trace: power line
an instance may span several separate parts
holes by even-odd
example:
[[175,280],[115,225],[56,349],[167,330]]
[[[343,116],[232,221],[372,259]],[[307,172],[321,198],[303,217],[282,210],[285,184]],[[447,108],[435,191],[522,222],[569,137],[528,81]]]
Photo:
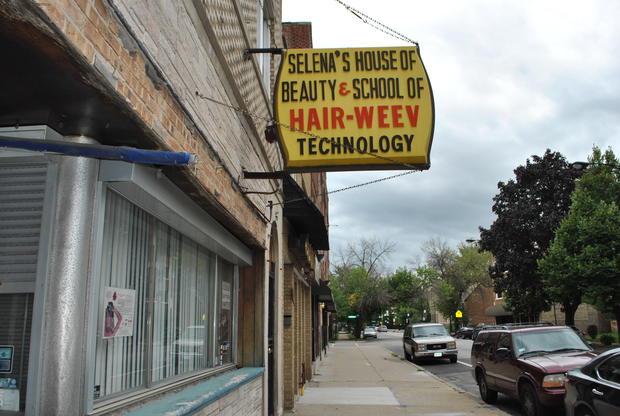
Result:
[[[250,111],[240,107],[225,103],[196,91],[195,93],[197,97],[229,108],[233,110],[244,114],[252,118],[259,119],[267,122],[268,123],[272,123],[297,132],[302,133],[313,138],[323,139],[323,137],[308,131],[303,130],[255,113],[250,112]],[[361,154],[370,156],[390,162],[395,165],[403,166],[403,168],[415,170],[419,170],[419,168],[411,164],[400,162],[390,158],[356,148],[352,148],[349,150],[353,150]]]
[[365,23],[386,34],[400,40],[411,43],[418,46],[417,42],[409,38],[403,34],[395,30],[373,18],[358,10],[354,8],[340,0],[334,0],[347,9],[350,12],[361,20]]

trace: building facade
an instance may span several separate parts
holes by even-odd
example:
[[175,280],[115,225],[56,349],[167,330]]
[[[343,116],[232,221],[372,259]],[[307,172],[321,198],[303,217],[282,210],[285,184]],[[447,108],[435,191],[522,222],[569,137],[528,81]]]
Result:
[[[4,63],[0,69],[0,267],[0,410],[24,415],[145,414],[282,414],[286,397],[287,310],[292,294],[286,291],[290,274],[307,283],[309,275],[320,275],[322,253],[327,250],[326,201],[321,212],[307,194],[302,175],[273,175],[268,179],[251,179],[247,172],[282,172],[281,149],[264,133],[273,118],[272,91],[279,55],[249,53],[250,48],[283,48],[280,0],[182,0],[153,2],[145,0],[0,0],[0,39]],[[302,321],[294,347],[300,354],[311,358],[315,327],[311,302],[300,296],[296,320]],[[313,185],[325,189],[324,177]],[[299,191],[306,196],[299,207]]]

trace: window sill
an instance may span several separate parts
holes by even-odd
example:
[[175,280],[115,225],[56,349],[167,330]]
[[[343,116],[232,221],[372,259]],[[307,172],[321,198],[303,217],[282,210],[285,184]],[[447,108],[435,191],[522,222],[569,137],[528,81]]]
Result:
[[189,415],[217,400],[242,385],[262,375],[264,371],[264,367],[244,367],[209,379],[205,381],[191,386],[176,393],[168,395],[163,398],[150,403],[142,407],[125,414],[132,416],[150,416],[156,414],[173,414],[176,416]]

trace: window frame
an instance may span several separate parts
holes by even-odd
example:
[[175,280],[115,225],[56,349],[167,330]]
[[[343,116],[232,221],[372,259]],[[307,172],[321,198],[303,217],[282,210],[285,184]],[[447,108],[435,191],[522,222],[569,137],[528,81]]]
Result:
[[[152,382],[153,351],[153,295],[155,279],[151,271],[148,277],[145,323],[149,323],[145,338],[146,362],[143,366],[143,381],[139,387],[94,399],[95,367],[87,366],[85,395],[87,412],[109,411],[191,383],[236,368],[237,360],[239,268],[252,264],[251,250],[234,237],[155,169],[125,162],[105,161],[101,165],[97,193],[97,211],[95,217],[93,244],[92,278],[89,291],[92,300],[89,313],[87,355],[93,361],[96,357],[96,353],[100,314],[100,287],[106,195],[108,191],[116,193],[151,216],[212,253],[214,262],[213,295],[209,295],[208,309],[215,317],[209,321],[207,368],[176,375]],[[219,366],[215,364],[218,333],[219,310],[217,309],[221,276],[221,261],[231,263],[233,273],[231,346],[232,351],[231,362]],[[188,224],[195,234],[187,236]],[[152,198],[161,205],[154,208]],[[197,233],[202,235],[199,242],[195,237]]]
[[613,361],[619,361],[620,363],[620,354],[616,354],[609,357],[599,364],[596,368],[596,374],[599,380],[603,382],[615,385],[620,386],[620,382],[618,381],[610,380],[607,378],[603,377],[600,371],[600,368],[608,364]]

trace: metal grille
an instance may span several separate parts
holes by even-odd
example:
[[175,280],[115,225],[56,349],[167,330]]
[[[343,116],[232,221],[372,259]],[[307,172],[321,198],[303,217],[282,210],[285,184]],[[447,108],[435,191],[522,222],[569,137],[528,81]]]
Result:
[[0,164],[0,280],[4,282],[35,282],[42,213],[43,209],[46,180],[47,165],[43,163],[34,163],[32,164]]
[[444,349],[446,348],[446,344],[429,344],[427,347],[428,350],[433,350]]

